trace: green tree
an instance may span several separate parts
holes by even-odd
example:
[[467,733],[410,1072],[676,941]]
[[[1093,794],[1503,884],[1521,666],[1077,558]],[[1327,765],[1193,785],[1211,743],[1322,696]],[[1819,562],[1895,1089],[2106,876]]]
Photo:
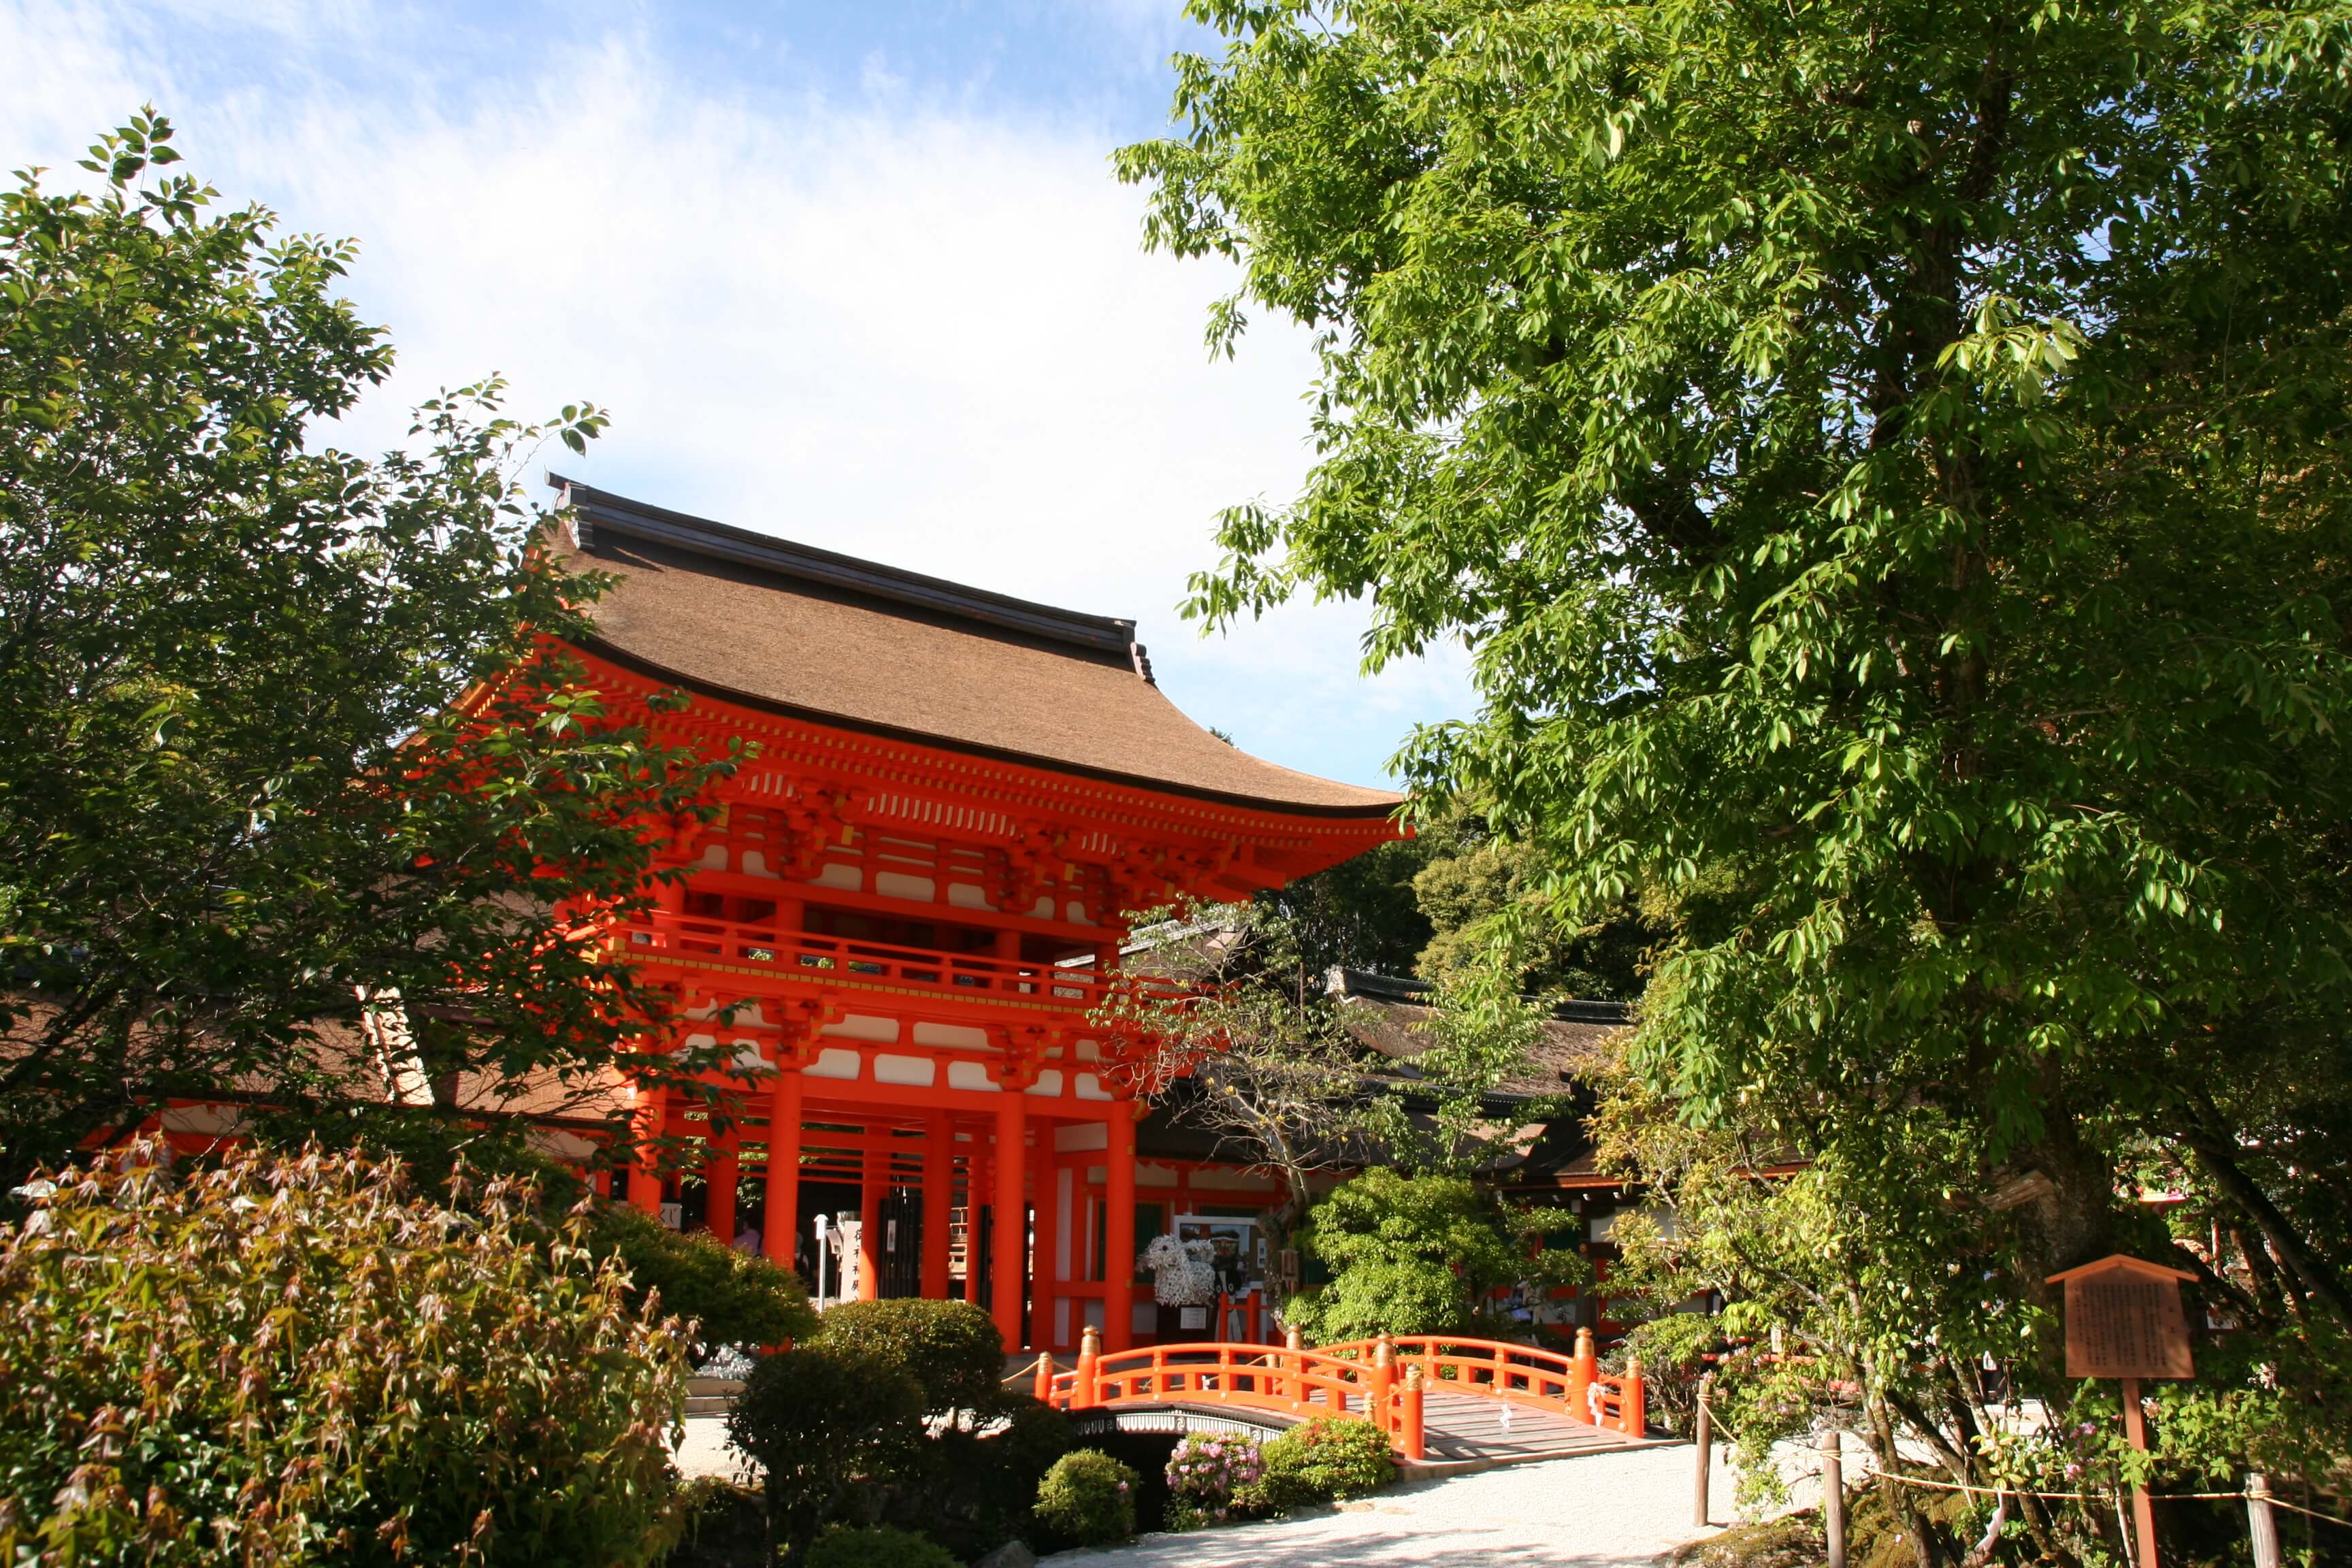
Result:
[[334,292],[352,247],[276,234],[265,209],[217,210],[212,191],[175,174],[168,123],[149,112],[99,142],[87,165],[105,178],[98,196],[44,190],[35,171],[0,198],[0,1186],[175,1097],[318,1106],[407,1073],[411,1098],[480,1068],[586,1088],[665,1011],[576,911],[629,909],[645,898],[651,846],[641,826],[701,813],[712,766],[648,743],[640,715],[612,712],[551,639],[581,634],[599,582],[562,573],[534,547],[546,521],[522,496],[519,470],[544,438],[580,447],[604,422],[583,406],[541,428],[499,416],[495,382],[425,404],[404,447],[371,462],[315,439],[391,367],[391,347]]
[[1385,843],[1339,864],[1281,888],[1262,891],[1255,900],[1289,926],[1297,965],[1304,975],[1317,979],[1335,965],[1391,974],[1408,974],[1435,931],[1416,893],[1418,877],[1429,863],[1435,846],[1424,837]]
[[1222,347],[1262,308],[1317,332],[1318,463],[1293,504],[1229,511],[1192,609],[1214,625],[1304,591],[1370,596],[1373,665],[1453,637],[1472,648],[1482,712],[1419,735],[1407,758],[1420,788],[1481,801],[1497,829],[1540,850],[1552,917],[1578,927],[1635,897],[1675,931],[1653,970],[1633,1061],[1660,1110],[1829,1172],[1843,1285],[1872,1293],[1862,1378],[1877,1442],[1913,1419],[1962,1452],[1967,1389],[1917,1404],[1903,1349],[1953,1331],[1958,1293],[1921,1288],[1911,1225],[1935,1212],[1944,1259],[2005,1310],[2000,1350],[2032,1392],[2059,1388],[2044,1274],[2147,1236],[2119,1193],[2140,1169],[2170,1169],[2245,1239],[2204,1259],[2263,1352],[2310,1370],[2309,1403],[2244,1384],[2212,1393],[2312,1423],[2347,1396],[2342,1129],[2352,1126],[2345,875],[2347,419],[2352,94],[2342,11],[2199,1],[2086,7],[1840,0],[1769,5],[1551,0],[1196,0],[1192,12],[1231,40],[1222,59],[1180,59],[1179,135],[1124,151],[1122,172],[1152,187],[1151,242],[1238,259],[1244,281],[1211,323]]
[[1495,833],[1482,818],[1455,804],[1423,831],[1430,852],[1411,883],[1415,901],[1432,933],[1413,965],[1423,977],[1441,984],[1482,966],[1497,939],[1518,944],[1515,981],[1526,992],[1592,999],[1630,1001],[1641,994],[1647,953],[1667,932],[1632,902],[1578,923],[1556,920],[1545,892],[1551,873],[1544,852],[1532,842]]
[[1333,1281],[1284,1303],[1284,1319],[1318,1344],[1379,1335],[1458,1332],[1509,1336],[1492,1310],[1494,1291],[1519,1281],[1562,1283],[1579,1277],[1580,1260],[1573,1254],[1534,1246],[1545,1222],[1542,1215],[1508,1207],[1467,1178],[1439,1174],[1409,1175],[1392,1169],[1374,1168],[1337,1187],[1313,1211],[1304,1243],[1333,1270]]

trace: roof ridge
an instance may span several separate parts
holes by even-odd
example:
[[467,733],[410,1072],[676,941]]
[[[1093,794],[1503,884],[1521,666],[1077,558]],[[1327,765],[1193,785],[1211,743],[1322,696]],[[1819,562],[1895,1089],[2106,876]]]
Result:
[[583,550],[591,548],[593,535],[607,531],[657,542],[729,563],[958,617],[1127,659],[1147,682],[1152,679],[1146,650],[1133,638],[1137,624],[1131,619],[1092,615],[1027,601],[646,503],[576,481],[550,470],[545,477],[572,510],[574,538]]

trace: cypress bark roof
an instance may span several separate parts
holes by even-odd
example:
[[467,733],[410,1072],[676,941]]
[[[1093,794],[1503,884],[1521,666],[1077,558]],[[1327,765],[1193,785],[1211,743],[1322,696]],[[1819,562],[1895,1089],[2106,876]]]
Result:
[[1382,817],[1400,803],[1396,795],[1316,777],[1252,757],[1196,725],[1157,689],[1132,622],[1040,605],[646,505],[552,476],[572,507],[572,567],[612,574],[619,580],[594,609],[603,650],[712,695],[839,725],[1160,789],[1317,816]]

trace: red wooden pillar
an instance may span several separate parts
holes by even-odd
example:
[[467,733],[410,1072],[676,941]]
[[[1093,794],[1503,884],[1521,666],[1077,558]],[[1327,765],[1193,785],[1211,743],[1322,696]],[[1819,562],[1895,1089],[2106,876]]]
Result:
[[782,1267],[793,1268],[796,1255],[799,1173],[801,1157],[803,1086],[799,1070],[780,1073],[771,1095],[763,1245],[764,1254]]
[[1135,1122],[1131,1105],[1122,1101],[1113,1107],[1107,1127],[1106,1169],[1107,1174],[1104,1277],[1104,1342],[1108,1351],[1118,1352],[1132,1348],[1132,1285],[1136,1264],[1135,1221],[1136,1154]]
[[975,1141],[965,1159],[965,1190],[966,1239],[965,1255],[966,1269],[962,1300],[974,1306],[982,1304],[981,1282],[983,1269],[982,1244],[982,1209],[985,1190],[986,1163],[981,1152],[982,1144],[975,1132]]
[[882,1262],[882,1203],[886,1190],[888,1154],[878,1140],[887,1137],[888,1128],[869,1122],[864,1129],[865,1148],[862,1158],[860,1196],[860,1242],[857,1300],[871,1300],[879,1299],[879,1277]]
[[654,1163],[656,1153],[651,1145],[665,1131],[667,1092],[664,1088],[637,1088],[634,1110],[634,1131],[636,1142],[627,1183],[627,1200],[631,1205],[649,1215],[658,1215],[662,1194],[662,1179]]
[[927,1300],[946,1300],[949,1292],[950,1234],[953,1175],[954,1136],[952,1120],[943,1112],[935,1112],[929,1118],[923,1171],[920,1278],[920,1295]]
[[740,1132],[731,1130],[722,1135],[714,1134],[708,1151],[705,1177],[707,1194],[705,1227],[724,1245],[732,1246],[736,1231],[737,1192],[740,1174]]
[[992,1314],[1009,1351],[1024,1342],[1023,1286],[1024,1281],[1027,1225],[1025,1210],[1024,1106],[1022,1094],[1007,1090],[997,1110],[994,1165],[994,1200],[991,1248]]
[[1055,1340],[1054,1318],[1058,1274],[1055,1262],[1058,1223],[1058,1180],[1053,1154],[1053,1123],[1041,1121],[1037,1126],[1038,1157],[1034,1167],[1034,1230],[1029,1342],[1034,1348],[1051,1348]]

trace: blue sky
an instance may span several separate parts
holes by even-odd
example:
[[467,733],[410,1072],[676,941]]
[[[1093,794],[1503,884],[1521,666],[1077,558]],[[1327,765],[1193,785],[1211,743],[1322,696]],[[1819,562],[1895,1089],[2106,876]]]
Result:
[[396,4],[384,0],[0,0],[0,156],[68,170],[94,132],[149,99],[175,119],[193,166],[231,198],[267,201],[291,228],[358,237],[351,294],[400,346],[400,371],[335,439],[367,449],[399,439],[404,408],[437,388],[503,373],[522,415],[588,397],[615,417],[579,477],[650,501],[1070,607],[1138,618],[1165,690],[1195,717],[1286,766],[1370,784],[1412,723],[1465,712],[1469,700],[1458,654],[1360,679],[1356,606],[1303,605],[1207,641],[1174,614],[1187,573],[1213,563],[1209,529],[1220,506],[1291,493],[1307,463],[1303,399],[1313,364],[1299,333],[1262,324],[1236,361],[1211,363],[1201,342],[1205,306],[1233,280],[1218,268],[1139,251],[1140,195],[1109,178],[1108,153],[1165,124],[1172,50],[1206,42],[1169,0],[1017,0],[1005,4]]

